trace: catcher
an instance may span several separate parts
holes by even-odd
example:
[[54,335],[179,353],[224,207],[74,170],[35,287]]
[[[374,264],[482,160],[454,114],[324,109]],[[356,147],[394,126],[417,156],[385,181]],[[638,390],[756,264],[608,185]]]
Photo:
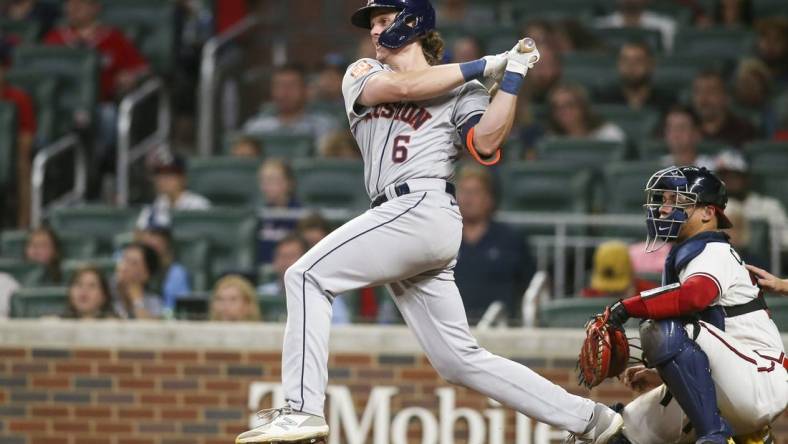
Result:
[[652,252],[669,242],[675,244],[667,258],[663,272],[663,286],[619,301],[587,325],[587,337],[580,355],[580,381],[590,387],[622,372],[628,357],[628,345],[620,327],[630,318],[644,319],[640,324],[640,338],[645,365],[631,367],[624,372],[624,383],[642,394],[623,408],[625,430],[611,443],[731,443],[734,434],[739,442],[770,442],[769,425],[788,405],[788,364],[779,331],[771,319],[760,289],[721,229],[732,226],[724,213],[727,197],[724,183],[705,168],[687,167],[669,167],[653,174],[646,185],[647,251]]

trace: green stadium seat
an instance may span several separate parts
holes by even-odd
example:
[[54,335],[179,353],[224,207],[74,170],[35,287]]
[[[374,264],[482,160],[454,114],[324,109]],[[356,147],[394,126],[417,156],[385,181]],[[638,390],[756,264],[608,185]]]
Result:
[[260,164],[259,160],[227,156],[221,157],[197,157],[189,160],[189,189],[208,198],[212,202],[222,205],[231,206],[252,206],[260,201],[257,178],[257,170]]
[[724,60],[699,57],[692,55],[678,55],[674,54],[669,56],[660,56],[656,58],[655,69],[653,79],[655,85],[663,91],[674,91],[676,96],[683,90],[689,90],[697,73],[705,69],[721,69],[724,63]]
[[[58,236],[61,245],[63,258],[68,258],[85,259],[93,257],[97,254],[98,244],[96,240],[82,235],[65,234]],[[12,257],[23,258],[29,232],[25,230],[7,230],[0,232],[0,254],[5,257]]]
[[281,294],[270,294],[260,293],[258,296],[258,302],[263,321],[270,322],[285,322],[287,317],[286,298]]
[[[263,153],[265,158],[281,158],[290,160],[294,159],[311,157],[314,151],[314,137],[309,135],[303,135],[288,133],[268,133],[264,134],[252,133],[242,134],[255,139],[260,143],[263,148]],[[233,142],[243,133],[228,133],[224,139],[224,153],[229,155]]]
[[519,211],[566,212],[583,213],[590,211],[592,173],[586,169],[578,169],[577,166],[554,162],[529,162],[510,163],[503,166],[501,171],[502,187],[501,205],[503,209]]
[[63,276],[64,282],[69,282],[77,270],[86,266],[96,267],[107,280],[111,279],[115,270],[117,262],[116,257],[94,257],[83,259],[68,259],[63,262],[61,267],[63,271]]
[[33,70],[55,76],[59,82],[62,92],[59,96],[56,129],[57,134],[63,134],[71,130],[74,124],[75,114],[81,114],[91,117],[96,109],[98,93],[99,58],[94,51],[86,49],[78,49],[59,46],[30,46],[24,45],[16,48],[14,58],[14,69]]
[[113,249],[113,238],[117,233],[133,231],[138,211],[130,208],[122,208],[99,205],[87,205],[85,206],[60,208],[53,210],[50,216],[50,221],[52,226],[58,234],[69,235],[82,235],[95,240],[98,244],[98,254],[111,254]]
[[210,255],[208,269],[209,277],[211,281],[224,272],[231,271],[252,271],[255,257],[255,232],[257,225],[257,220],[254,213],[251,209],[245,209],[222,207],[215,207],[208,210],[192,211],[175,211],[172,215],[172,228],[176,240],[201,238],[210,243]]
[[678,55],[691,56],[708,59],[720,59],[733,61],[750,52],[754,38],[752,31],[744,29],[733,29],[725,27],[713,28],[701,28],[687,27],[679,30],[676,35],[674,53]]
[[617,51],[625,43],[632,41],[642,41],[650,45],[655,54],[662,51],[662,35],[658,30],[633,27],[631,28],[600,28],[595,31],[597,37],[606,44],[609,49]]
[[56,109],[58,102],[58,80],[49,73],[36,70],[11,69],[6,74],[6,81],[10,84],[24,90],[34,102],[36,115],[37,132],[36,136],[37,142],[45,144],[55,140]]
[[[17,128],[15,107],[11,102],[0,101],[0,188],[5,190],[16,189],[14,182],[16,167],[15,169],[16,150],[16,136]],[[0,201],[8,200],[9,197],[4,194],[0,199]]]
[[627,135],[628,140],[642,140],[650,136],[654,131],[659,123],[660,115],[658,111],[654,109],[648,108],[637,110],[633,110],[629,106],[621,104],[599,104],[594,106],[594,111],[606,120],[614,123],[623,129]]
[[769,307],[772,320],[774,321],[780,331],[786,331],[788,328],[788,298],[778,295],[767,295],[766,298],[767,306]]
[[562,78],[565,82],[578,84],[586,88],[591,96],[595,96],[604,91],[608,91],[616,86],[619,82],[619,78],[615,62],[604,66],[601,62],[596,62],[585,64],[573,61],[562,68]]
[[3,18],[0,18],[0,35],[11,36],[16,37],[20,43],[31,44],[37,41],[40,30],[40,24],[33,20],[11,20]]
[[36,318],[44,316],[58,316],[65,312],[68,305],[68,287],[38,287],[36,288],[24,288],[20,289],[12,295],[11,302],[11,311],[10,313],[12,318]]
[[[667,146],[663,140],[651,139],[652,140],[647,140],[637,145],[639,159],[644,161],[651,160],[658,160],[669,153]],[[712,141],[701,141],[698,147],[698,153],[710,156],[715,156],[727,148],[729,148],[729,145],[720,142]]]
[[788,16],[788,9],[784,0],[752,0],[752,5],[754,17],[757,19],[766,18],[776,16]]
[[578,329],[583,328],[587,321],[594,315],[603,311],[605,306],[614,304],[618,299],[614,298],[601,297],[597,298],[572,297],[547,301],[540,304],[538,311],[538,321],[540,327],[551,328],[574,328]]
[[749,156],[750,164],[751,168],[755,168],[770,167],[776,165],[780,165],[784,166],[788,165],[788,142],[766,141],[759,141],[746,144],[743,151]]
[[364,208],[369,206],[369,199],[365,191],[363,169],[363,162],[354,160],[334,159],[301,159],[293,162],[293,170],[297,178],[296,193],[306,207],[339,208]]
[[192,287],[193,291],[204,291],[209,288],[207,272],[209,268],[210,252],[210,244],[207,240],[200,238],[195,238],[181,237],[174,239],[175,256],[177,261],[186,267],[190,274]]
[[764,195],[776,198],[781,201],[784,207],[788,207],[788,175],[785,174],[785,166],[783,164],[764,167],[760,167],[751,169],[751,179],[753,183],[753,188],[758,192]]
[[42,283],[45,279],[46,272],[45,268],[41,265],[25,261],[20,258],[0,258],[0,272],[4,272],[9,274],[15,278],[22,286],[34,286]]
[[155,71],[164,74],[170,73],[174,67],[175,55],[175,3],[157,0],[113,0],[105,3],[102,9],[101,19],[107,23],[119,27],[129,34],[142,54],[148,59]]
[[626,147],[623,143],[617,142],[599,141],[590,139],[562,138],[555,137],[542,140],[538,145],[538,156],[540,160],[552,161],[575,165],[582,165],[588,167],[601,167],[611,162],[624,160],[626,156]]
[[641,162],[618,162],[606,166],[603,171],[606,192],[603,203],[606,213],[643,213],[642,206],[645,202],[644,188],[649,177],[663,166],[658,162]]
[[539,1],[518,2],[514,1],[510,2],[512,15],[515,21],[519,23],[523,23],[533,19],[545,19],[549,20],[572,19],[580,20],[592,17],[594,13],[594,2],[585,0],[537,0]]

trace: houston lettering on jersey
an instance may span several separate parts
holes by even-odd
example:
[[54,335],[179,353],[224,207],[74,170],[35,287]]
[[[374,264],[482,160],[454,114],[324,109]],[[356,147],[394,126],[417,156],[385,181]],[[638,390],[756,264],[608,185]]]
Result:
[[418,130],[423,124],[433,117],[426,109],[410,103],[403,104],[382,104],[378,105],[369,113],[365,116],[363,120],[375,119],[380,118],[398,120],[406,123],[411,126],[414,130]]

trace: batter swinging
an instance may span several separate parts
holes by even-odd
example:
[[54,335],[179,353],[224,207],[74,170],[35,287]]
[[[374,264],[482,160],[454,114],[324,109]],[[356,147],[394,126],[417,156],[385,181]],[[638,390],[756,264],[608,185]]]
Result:
[[[348,66],[342,85],[347,116],[365,162],[365,181],[372,208],[328,235],[287,271],[285,278],[288,314],[283,350],[282,375],[287,407],[270,411],[270,423],[239,435],[236,443],[313,442],[329,435],[323,412],[327,379],[328,345],[333,296],[367,286],[386,285],[401,313],[438,373],[450,382],[466,386],[532,418],[574,433],[579,442],[604,443],[622,427],[622,417],[605,406],[569,393],[521,364],[499,357],[480,347],[472,336],[452,272],[461,239],[462,219],[454,199],[453,172],[457,157],[464,148],[478,161],[488,166],[500,160],[500,146],[506,139],[513,124],[518,90],[528,70],[538,59],[538,50],[520,53],[517,46],[510,52],[460,64],[438,65],[442,44],[434,31],[435,13],[428,0],[371,0],[351,17],[354,25],[368,29],[376,49],[376,59],[362,59]],[[499,80],[499,89],[492,99],[479,80]]]

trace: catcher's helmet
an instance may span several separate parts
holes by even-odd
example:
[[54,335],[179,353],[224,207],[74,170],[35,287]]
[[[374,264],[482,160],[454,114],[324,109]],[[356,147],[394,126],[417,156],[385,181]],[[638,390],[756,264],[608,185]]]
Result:
[[[688,217],[685,209],[698,205],[710,205],[715,209],[718,221],[718,227],[723,229],[732,227],[731,223],[723,211],[727,203],[727,195],[725,184],[709,170],[692,166],[682,167],[671,166],[654,173],[648,181],[645,189],[646,195],[646,221],[648,234],[646,247],[647,251],[655,251],[672,239],[676,239],[682,226],[686,221]],[[665,219],[660,217],[660,208],[664,205],[673,209]],[[664,202],[665,193],[674,193],[674,202]]]
[[398,49],[416,38],[424,35],[435,28],[435,11],[428,0],[368,0],[367,5],[357,10],[351,17],[351,23],[356,26],[367,29],[371,29],[370,17],[373,10],[380,8],[396,9],[398,13],[393,22],[380,34],[378,42],[385,47],[391,49]]

